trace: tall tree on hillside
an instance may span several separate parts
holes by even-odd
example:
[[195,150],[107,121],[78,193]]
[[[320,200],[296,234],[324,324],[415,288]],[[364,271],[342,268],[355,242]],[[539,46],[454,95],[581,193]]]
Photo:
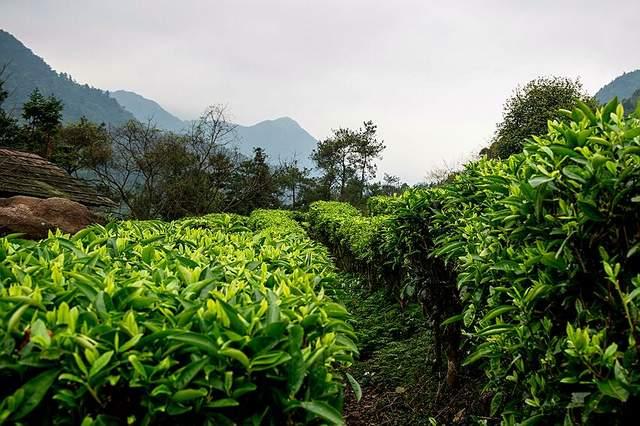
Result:
[[36,88],[31,94],[30,98],[23,106],[23,111],[22,115],[27,124],[25,131],[24,137],[28,138],[27,145],[32,146],[34,150],[40,152],[47,158],[51,158],[55,148],[54,137],[59,128],[61,123],[63,106],[62,102],[53,95],[46,97]]
[[0,146],[5,146],[9,147],[14,146],[18,135],[18,128],[17,121],[7,112],[3,109],[3,105],[9,94],[5,87],[5,82],[3,78],[5,71],[5,66],[0,69]]
[[626,113],[630,114],[637,110],[640,110],[640,89],[639,89],[634,92],[632,96],[622,101],[622,104],[624,108]]
[[504,159],[513,154],[521,152],[525,140],[533,135],[546,133],[548,120],[565,119],[558,111],[562,109],[572,110],[579,99],[596,108],[597,102],[584,92],[580,81],[562,77],[542,77],[531,81],[522,87],[518,87],[513,94],[506,102],[503,108],[503,119],[498,125],[490,147],[483,149],[480,154],[485,154],[490,158],[497,158]]
[[321,181],[328,198],[337,190],[337,198],[341,200],[345,199],[347,183],[355,176],[356,171],[351,160],[351,154],[357,138],[357,134],[354,130],[341,128],[333,131],[333,136],[319,142],[311,157],[319,169],[323,170],[323,175]]

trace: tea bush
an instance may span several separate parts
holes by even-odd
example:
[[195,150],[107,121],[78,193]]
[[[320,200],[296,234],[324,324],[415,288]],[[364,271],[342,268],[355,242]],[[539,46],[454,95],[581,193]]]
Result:
[[298,222],[294,218],[294,214],[292,211],[282,210],[275,210],[257,209],[252,211],[249,217],[248,223],[251,228],[258,230],[270,229],[291,234],[295,234],[303,237],[307,236],[306,232]]
[[429,257],[434,247],[429,227],[430,219],[430,192],[423,190],[411,190],[398,197],[377,198],[389,214],[363,216],[354,208],[346,203],[334,202],[315,202],[310,205],[308,216],[312,232],[331,248],[340,264],[350,270],[359,272],[366,277],[370,287],[385,287],[404,304],[411,300],[418,301],[431,324],[435,340],[436,368],[442,365],[442,350],[446,351],[448,366],[447,380],[451,385],[455,382],[457,373],[460,336],[457,324],[440,325],[447,318],[460,312],[454,278],[450,269],[440,260]]
[[[56,424],[238,424],[341,423],[343,384],[336,366],[350,363],[357,350],[346,310],[326,297],[322,288],[334,280],[333,267],[324,250],[301,233],[275,229],[257,214],[250,219],[227,215],[214,215],[175,222],[126,222],[90,227],[71,237],[57,233],[35,243],[9,236],[0,240],[0,384],[0,422]],[[266,228],[254,232],[247,227],[251,224]]]
[[488,388],[493,390],[492,411],[501,415],[504,424],[579,424],[590,423],[627,424],[633,422],[640,390],[638,326],[639,319],[640,263],[637,256],[640,244],[640,121],[637,115],[625,118],[622,107],[614,101],[595,113],[583,104],[572,112],[563,112],[572,119],[569,123],[550,122],[548,135],[536,137],[525,146],[524,153],[502,162],[484,160],[470,166],[453,183],[439,190],[439,207],[434,213],[434,226],[437,234],[435,255],[457,261],[458,285],[464,305],[462,320],[474,347],[466,363],[480,362],[489,377]]
[[380,195],[378,196],[373,196],[367,199],[367,210],[369,215],[373,216],[385,214],[390,214],[394,212],[397,204],[400,200],[401,196],[392,196]]
[[[622,107],[615,100],[595,112],[582,102],[574,111],[562,111],[570,120],[550,122],[548,134],[533,138],[525,144],[524,152],[503,161],[483,159],[470,164],[451,181],[435,188],[409,191],[399,197],[376,198],[370,202],[369,211],[386,217],[379,225],[345,206],[311,205],[309,217],[313,229],[330,245],[357,251],[374,266],[381,283],[387,283],[404,297],[418,297],[432,320],[436,336],[441,333],[449,346],[458,345],[455,323],[462,325],[466,338],[463,348],[470,347],[465,363],[479,365],[488,375],[487,389],[492,392],[491,411],[506,424],[539,424],[632,423],[640,397],[639,332],[640,254],[640,110],[626,117]],[[366,229],[367,250],[356,249],[345,229],[357,229],[356,223]],[[437,321],[447,316],[444,332]],[[449,359],[457,360],[453,350]]]
[[312,232],[322,241],[336,252],[338,260],[346,269],[369,273],[375,273],[380,255],[378,251],[381,241],[382,230],[385,225],[387,217],[383,216],[370,217],[364,216],[354,207],[347,203],[337,202],[318,201],[311,204],[309,208],[308,217]]

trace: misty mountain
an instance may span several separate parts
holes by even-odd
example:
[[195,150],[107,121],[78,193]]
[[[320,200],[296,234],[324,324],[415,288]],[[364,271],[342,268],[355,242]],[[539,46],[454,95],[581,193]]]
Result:
[[152,100],[144,97],[134,92],[123,90],[118,90],[110,93],[110,96],[116,100],[123,108],[133,114],[136,119],[142,122],[152,121],[160,128],[176,132],[180,132],[189,127],[189,123],[187,123],[163,109],[159,104]]
[[33,90],[37,87],[44,95],[54,95],[64,103],[63,118],[65,122],[77,121],[83,116],[92,121],[100,123],[119,124],[133,118],[132,114],[122,108],[118,102],[109,96],[107,92],[77,82],[68,74],[56,72],[40,57],[36,55],[10,33],[0,30],[0,70],[5,67],[1,77],[6,81],[5,87],[10,94],[4,105],[4,109],[19,117],[21,113],[21,107],[28,98]]
[[639,107],[640,101],[640,89],[639,89],[634,92],[634,93],[630,98],[623,100],[623,102],[622,103],[626,112],[630,112],[634,111]]
[[617,77],[598,91],[595,96],[599,103],[604,104],[617,96],[620,101],[621,101],[631,98],[637,90],[640,90],[640,69],[631,72],[625,73]]
[[[276,163],[280,160],[286,160],[297,159],[300,165],[310,167],[311,163],[309,158],[318,141],[304,129],[294,120],[288,117],[283,117],[272,120],[266,120],[250,126],[237,125],[236,129],[238,138],[237,147],[241,153],[247,156],[252,156],[253,148],[259,147],[265,150],[269,157],[271,163]],[[191,127],[191,121],[184,121],[167,111],[156,102],[131,91],[118,90],[110,94],[120,105],[133,114],[136,119],[143,122],[150,121],[156,124],[160,128],[171,131],[180,132]]]
[[280,160],[290,160],[295,158],[301,166],[311,167],[311,161],[309,158],[318,141],[304,129],[294,120],[288,117],[282,117],[277,119],[263,121],[251,126],[246,126],[238,125],[237,130],[239,141],[239,148],[241,152],[250,155],[254,147],[259,147],[264,149],[269,156],[272,163],[276,163]]

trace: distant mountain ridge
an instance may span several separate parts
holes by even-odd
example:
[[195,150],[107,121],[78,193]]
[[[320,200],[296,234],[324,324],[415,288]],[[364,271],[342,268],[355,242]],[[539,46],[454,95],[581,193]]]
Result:
[[6,31],[0,30],[0,69],[5,68],[2,78],[6,80],[5,87],[10,94],[4,105],[5,110],[13,112],[15,116],[20,116],[22,106],[36,87],[45,95],[54,95],[64,103],[63,118],[65,122],[77,121],[83,116],[94,122],[113,124],[120,124],[134,118],[132,114],[127,111],[104,91],[85,84],[80,84],[75,81],[67,74],[56,72],[41,58],[35,54],[12,35]]
[[[156,102],[131,91],[119,90],[111,93],[74,81],[68,74],[57,72],[10,33],[0,30],[0,69],[6,65],[5,73],[1,77],[6,80],[5,87],[10,94],[3,107],[19,118],[21,111],[21,107],[36,87],[45,95],[54,95],[64,103],[63,121],[68,122],[78,121],[83,115],[92,122],[119,125],[133,118],[144,122],[150,120],[160,128],[176,132],[183,131],[191,126],[191,122],[182,120],[166,110]],[[237,125],[238,150],[245,155],[252,156],[254,147],[264,148],[272,163],[296,158],[302,166],[311,167],[310,156],[318,141],[291,118],[283,117],[273,120],[266,120],[251,126]]]
[[[237,147],[241,153],[247,156],[251,156],[254,147],[259,147],[265,150],[269,157],[271,163],[276,163],[280,160],[286,160],[297,159],[300,165],[306,167],[313,166],[309,158],[318,141],[304,129],[294,120],[288,117],[282,117],[271,120],[266,120],[250,126],[237,125],[236,130],[238,138],[238,143]],[[190,128],[192,121],[182,120],[166,110],[156,102],[131,91],[118,90],[110,93],[126,110],[132,113],[137,120],[144,122],[150,121],[154,123],[160,128],[176,132],[180,132]]]
[[630,72],[624,73],[613,80],[600,89],[596,94],[595,97],[599,103],[603,104],[616,97],[621,101],[631,98],[636,91],[640,90],[640,69]]
[[134,92],[123,90],[119,90],[108,93],[113,98],[126,110],[133,114],[136,119],[143,122],[150,121],[154,122],[159,128],[176,132],[182,131],[188,127],[188,123],[171,114],[164,109],[156,102],[150,99],[144,97]]

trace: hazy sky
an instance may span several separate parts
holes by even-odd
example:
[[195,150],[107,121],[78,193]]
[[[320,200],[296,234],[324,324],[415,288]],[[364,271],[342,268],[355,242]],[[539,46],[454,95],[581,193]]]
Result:
[[12,33],[57,70],[70,73],[77,81],[108,90],[128,89],[155,100],[180,118],[194,118],[207,104],[226,103],[235,121],[244,124],[290,115],[318,139],[328,136],[332,127],[357,127],[365,120],[375,120],[388,147],[379,169],[412,182],[422,179],[430,168],[458,162],[487,143],[501,114],[501,105],[516,86],[543,74],[580,77],[586,89],[592,93],[622,72],[640,68],[637,46],[640,41],[640,1],[484,0],[453,1],[295,0],[199,0],[164,1],[102,0],[0,0],[0,27]]

